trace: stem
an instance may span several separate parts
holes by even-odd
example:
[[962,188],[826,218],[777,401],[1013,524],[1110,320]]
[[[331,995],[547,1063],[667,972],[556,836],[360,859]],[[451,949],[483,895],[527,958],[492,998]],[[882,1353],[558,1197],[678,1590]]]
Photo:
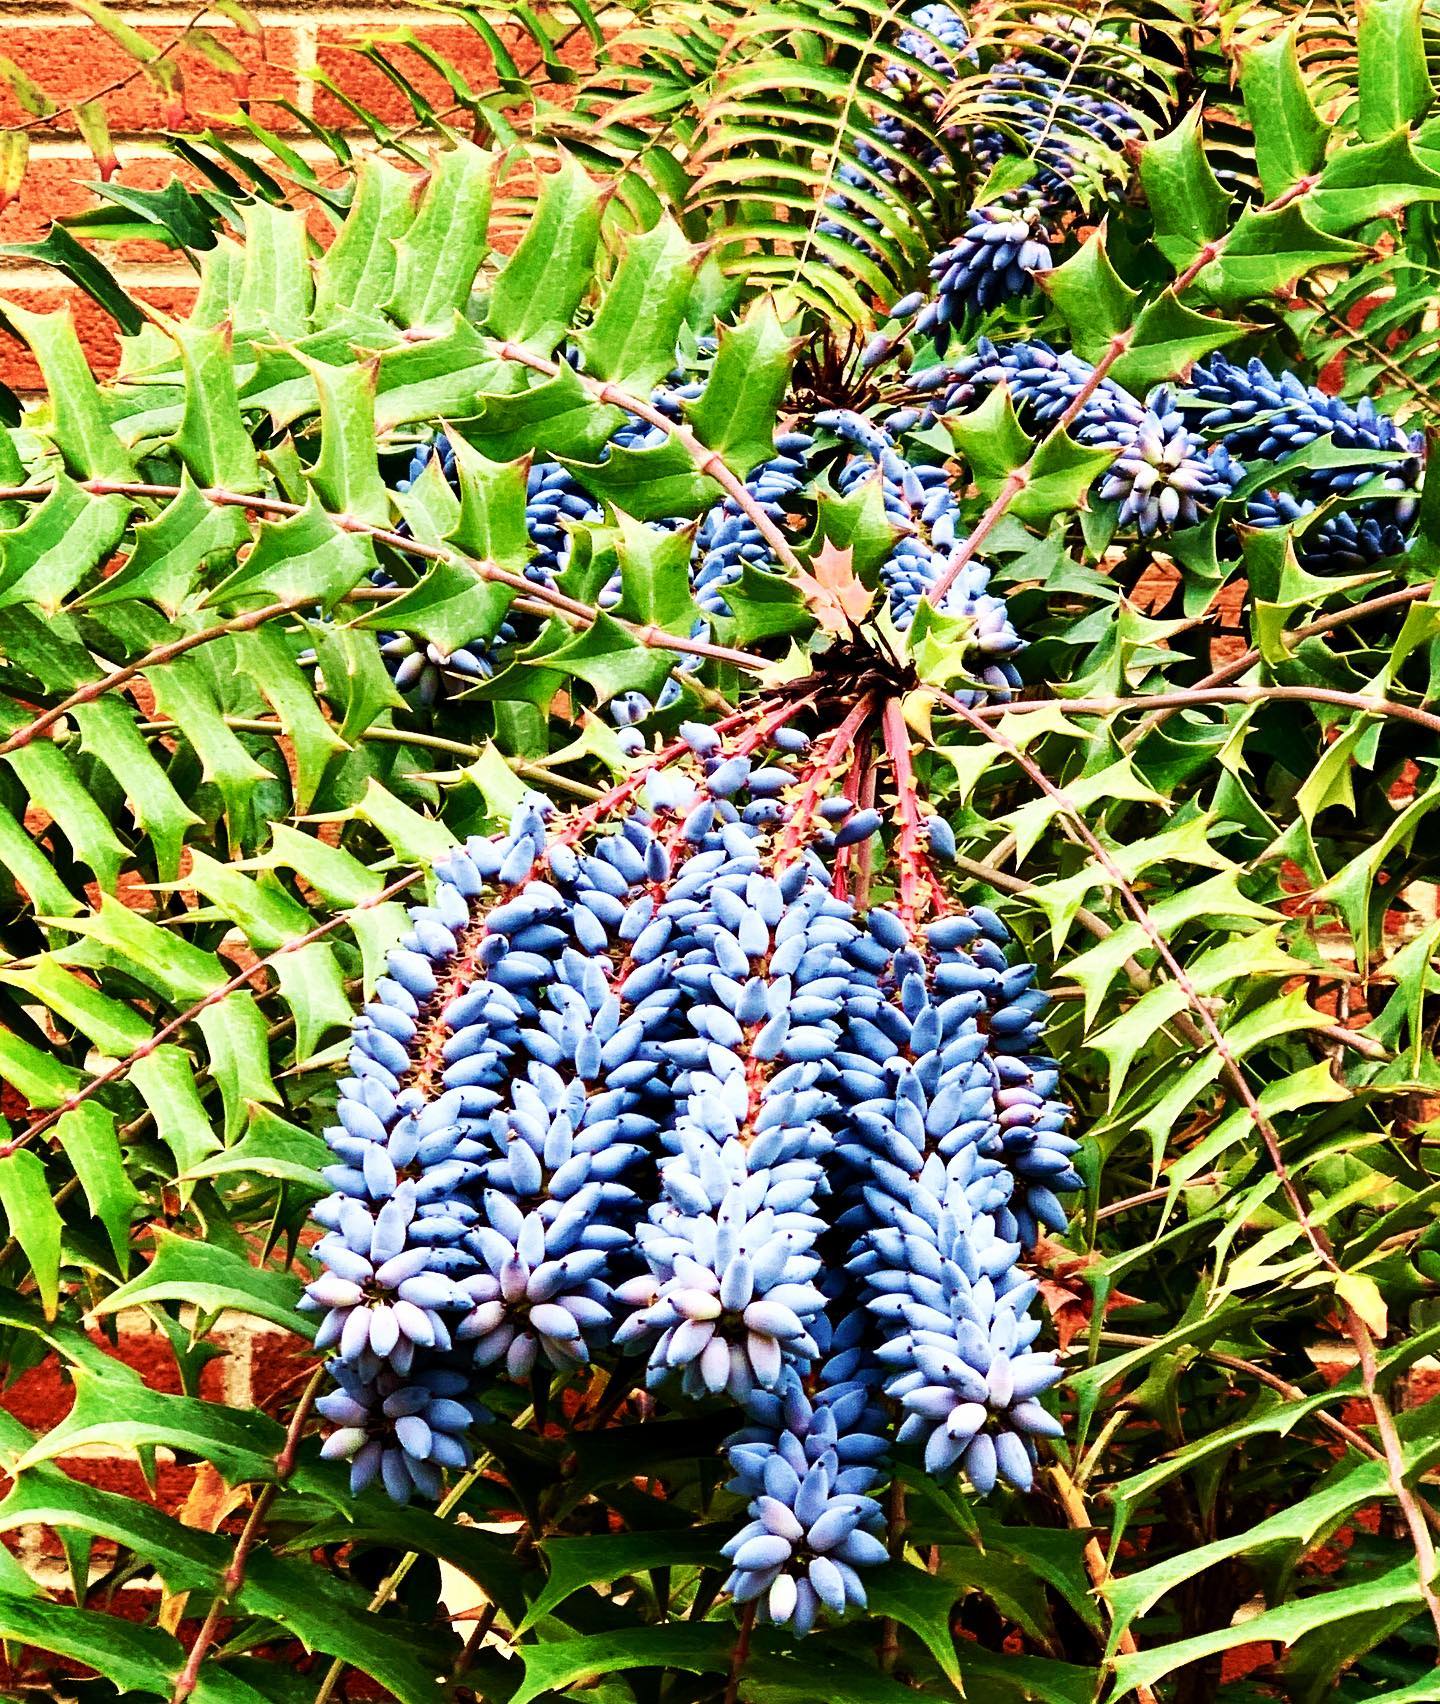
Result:
[[[1252,1377],[1290,1402],[1306,1400],[1307,1394],[1303,1388],[1288,1381],[1255,1362],[1203,1346],[1195,1351],[1205,1359],[1225,1368]],[[1384,1453],[1356,1430],[1324,1409],[1317,1409],[1314,1414],[1318,1423],[1359,1453],[1372,1460],[1384,1461]],[[1101,1331],[1101,1340],[1121,1346],[1142,1347],[1157,1343],[1158,1339],[1135,1334]],[[1423,1500],[1419,1505],[1430,1526],[1440,1532],[1440,1513]]]
[[[390,727],[371,726],[357,736],[360,740],[433,750],[472,761],[481,756],[481,748],[433,734]],[[515,774],[588,800],[601,798],[601,790],[559,774],[542,763],[506,756],[504,761]],[[225,715],[222,719],[231,730],[283,737],[285,730],[279,720]],[[139,731],[146,734],[183,731],[174,720],[160,719],[139,723]]]
[[[1272,1168],[1306,1238],[1322,1266],[1336,1279],[1343,1273],[1325,1228],[1314,1220],[1302,1188],[1289,1173],[1278,1132],[1264,1112],[1213,1014],[1126,877],[1067,794],[1052,783],[1032,758],[953,695],[943,692],[937,695],[956,714],[1005,753],[1070,820],[1076,833],[1111,879],[1124,904],[1181,990],[1221,1063],[1222,1072],[1260,1136]],[[1367,1324],[1336,1289],[1343,1328],[1356,1351],[1364,1393],[1371,1406],[1384,1452],[1391,1492],[1403,1514],[1415,1552],[1421,1595],[1440,1638],[1440,1598],[1435,1589],[1436,1550],[1426,1521],[1406,1481],[1403,1448],[1389,1403],[1379,1388],[1374,1342]]]
[[975,707],[977,724],[1000,720],[1009,714],[1023,714],[1058,708],[1067,713],[1112,715],[1132,710],[1168,710],[1208,704],[1280,702],[1328,704],[1365,714],[1409,721],[1435,734],[1440,734],[1440,716],[1413,706],[1317,686],[1302,687],[1260,684],[1243,686],[1203,686],[1131,697],[1101,696],[1071,700],[1061,698],[1027,699]]
[[[1074,1531],[1086,1531],[1094,1527],[1084,1497],[1065,1467],[1058,1462],[1051,1465],[1048,1472],[1066,1522]],[[1104,1607],[1107,1615],[1113,1622],[1113,1615],[1107,1593],[1112,1576],[1099,1540],[1092,1535],[1086,1540],[1083,1552],[1086,1568],[1096,1595]],[[1124,1655],[1137,1655],[1138,1647],[1132,1632],[1128,1628],[1118,1637],[1117,1648]],[[1136,1697],[1140,1704],[1158,1704],[1154,1692],[1145,1684],[1136,1687]]]
[[757,1607],[755,1601],[746,1603],[742,1611],[738,1634],[732,1653],[728,1677],[723,1697],[723,1704],[738,1704],[739,1688],[743,1670],[748,1660]]
[[421,878],[418,869],[386,886],[370,898],[341,912],[251,963],[156,1031],[148,1040],[124,1059],[115,1062],[54,1108],[42,1115],[11,1141],[0,1145],[0,1157],[10,1154],[54,1126],[66,1114],[76,1109],[102,1088],[126,1074],[136,1062],[148,1056],[203,1012],[249,982],[256,972],[276,962],[280,958],[333,932],[360,912],[369,910],[398,896]]
[[251,630],[284,615],[294,613],[315,601],[312,595],[280,601],[155,647],[131,663],[113,670],[80,688],[21,728],[0,743],[0,758],[26,746],[50,730],[71,711],[136,678],[149,668],[160,666],[201,645],[223,636]]
[[171,1704],[184,1704],[198,1686],[201,1666],[213,1643],[218,1623],[243,1588],[249,1561],[274,1498],[294,1471],[301,1435],[326,1373],[323,1365],[314,1370],[292,1416],[281,1451],[275,1459],[275,1477],[265,1485],[255,1499],[228,1566],[190,1650],[171,1696]]
[[901,699],[891,697],[884,706],[883,724],[886,753],[890,760],[896,786],[900,825],[896,848],[899,871],[899,914],[907,926],[913,925],[921,903],[921,887],[927,885],[937,909],[943,909],[944,896],[931,868],[924,842],[924,830],[919,808],[916,785],[910,754],[910,735],[905,723]]
[[[1359,619],[1428,598],[1436,582],[1427,581],[1393,591],[1328,614],[1282,635],[1283,642],[1289,647],[1308,637],[1349,625]],[[1240,677],[1262,659],[1258,648],[1250,648],[1233,661],[1217,669],[1196,683],[1196,690],[1224,685]],[[1164,710],[1155,713],[1123,739],[1122,748],[1128,750],[1169,718],[1174,710]]]
[[867,694],[852,709],[830,740],[824,754],[810,766],[805,786],[786,826],[776,853],[776,869],[782,869],[799,856],[811,822],[834,775],[844,764],[874,708],[874,697]]

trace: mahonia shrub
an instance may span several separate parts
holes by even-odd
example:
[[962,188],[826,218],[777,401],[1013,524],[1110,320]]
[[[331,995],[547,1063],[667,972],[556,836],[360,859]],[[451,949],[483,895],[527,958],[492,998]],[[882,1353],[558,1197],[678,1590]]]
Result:
[[[438,113],[392,35],[359,44],[416,106],[364,151],[310,120],[339,167],[326,175],[246,112],[247,150],[211,135],[172,138],[190,174],[158,190],[122,186],[38,244],[121,328],[119,373],[92,374],[70,316],[0,303],[45,383],[0,429],[0,1078],[4,1084],[0,1621],[7,1696],[286,1704],[347,1698],[894,1704],[915,1694],[1009,1700],[1429,1699],[1440,1631],[1436,1557],[1435,903],[1437,508],[1426,492],[1440,139],[1419,0],[1370,0],[1355,21],[1138,9],[681,8],[619,28],[516,13],[530,68],[478,12],[454,15],[495,51],[499,92],[424,49],[455,103]],[[105,264],[104,242],[143,235],[190,254],[200,285],[185,318],[139,308]],[[247,1357],[246,1323],[297,1345],[295,1375],[256,1406],[223,1400],[206,1367]],[[142,1378],[115,1349],[141,1320],[174,1370]],[[137,1458],[146,1497],[89,1470],[96,1453]],[[67,1404],[38,1427],[24,1381],[59,1377]],[[593,26],[596,67],[567,72],[560,47]],[[101,12],[153,79],[168,61]],[[181,1506],[158,1474],[194,1470]]]

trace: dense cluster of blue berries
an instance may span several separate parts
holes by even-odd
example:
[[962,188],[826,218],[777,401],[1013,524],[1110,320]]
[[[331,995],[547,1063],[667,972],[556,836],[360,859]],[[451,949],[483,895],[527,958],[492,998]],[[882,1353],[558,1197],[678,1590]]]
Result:
[[[1146,538],[1198,525],[1259,464],[1275,468],[1278,484],[1249,493],[1241,517],[1250,525],[1271,526],[1300,521],[1324,502],[1332,505],[1300,539],[1302,559],[1311,567],[1362,567],[1403,550],[1416,513],[1423,465],[1424,435],[1406,432],[1367,402],[1352,406],[1286,374],[1275,379],[1257,359],[1240,368],[1217,356],[1196,367],[1184,392],[1162,385],[1142,401],[1107,376],[1096,383],[1092,364],[1038,340],[999,344],[983,338],[961,359],[921,369],[907,380],[918,407],[903,418],[927,426],[944,414],[972,410],[1002,384],[1023,423],[1034,430],[1047,430],[1074,408],[1068,429],[1080,442],[1117,452],[1095,487],[1098,498],[1118,504],[1117,524]],[[1286,460],[1324,437],[1338,450],[1375,457],[1371,462],[1287,470]],[[1338,504],[1358,492],[1354,504]]]
[[[831,210],[878,232],[884,221],[862,198],[927,199],[927,185],[952,185],[957,169],[986,176],[1005,158],[1031,161],[1032,175],[1023,187],[963,211],[963,225],[932,258],[930,299],[908,299],[893,311],[902,320],[918,310],[916,329],[943,352],[956,324],[1031,293],[1037,275],[1049,269],[1055,232],[1062,218],[1081,209],[1088,185],[1114,175],[1126,140],[1139,132],[1138,120],[1111,92],[1102,41],[1057,22],[1029,56],[1000,61],[986,77],[974,112],[946,119],[941,92],[915,65],[952,82],[963,59],[975,57],[963,20],[945,4],[919,8],[896,40],[896,57],[882,68],[876,91],[885,99],[872,121],[873,140],[863,142],[839,173],[842,187],[827,198]],[[854,240],[843,221],[832,217],[819,227],[826,235]]]
[[[488,1388],[637,1356],[659,1400],[730,1404],[742,1420],[729,1454],[751,1520],[727,1547],[733,1595],[798,1630],[865,1601],[862,1571],[886,1556],[880,1488],[891,1449],[914,1446],[933,1474],[965,1473],[975,1492],[1030,1485],[1036,1440],[1059,1429],[1038,1398],[1059,1378],[1054,1356],[1039,1350],[1024,1255],[1042,1227],[1064,1225],[1059,1195],[1079,1186],[1054,1064],[1040,1053],[1041,996],[1029,965],[1011,964],[1003,924],[983,907],[942,915],[943,886],[930,872],[936,916],[921,925],[903,907],[857,910],[844,882],[846,862],[885,825],[837,782],[854,758],[854,720],[817,751],[782,707],[716,728],[695,724],[584,815],[564,821],[536,799],[500,839],[472,839],[434,864],[431,887],[357,1023],[333,1129],[316,1278],[305,1295],[336,1380],[321,1409],[335,1426],[324,1453],[347,1463],[357,1492],[378,1477],[392,1497],[436,1496],[443,1472],[470,1462]],[[929,845],[944,853],[949,831],[933,822]]]

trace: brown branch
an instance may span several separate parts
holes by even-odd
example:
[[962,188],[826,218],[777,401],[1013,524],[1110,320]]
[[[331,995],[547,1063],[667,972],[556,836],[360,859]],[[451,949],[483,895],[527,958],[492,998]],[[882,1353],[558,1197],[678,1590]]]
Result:
[[[1282,635],[1282,641],[1288,647],[1304,639],[1351,624],[1359,619],[1428,598],[1436,582],[1427,581],[1399,589],[1327,614]],[[1240,677],[1261,660],[1259,648],[1249,648],[1237,658],[1217,669],[1196,683],[1197,690],[1225,685]],[[1168,719],[1175,711],[1169,709],[1156,712],[1122,739],[1122,748],[1128,750]]]
[[741,1615],[739,1628],[735,1644],[733,1648],[727,1681],[723,1696],[723,1704],[738,1704],[740,1683],[745,1665],[748,1660],[757,1607],[753,1600],[744,1605]]
[[[1196,1352],[1206,1360],[1251,1377],[1291,1402],[1308,1400],[1308,1395],[1303,1389],[1255,1362],[1203,1346],[1196,1346]],[[1322,1408],[1315,1411],[1316,1422],[1359,1453],[1374,1461],[1385,1461],[1384,1453],[1358,1431]],[[1100,1339],[1120,1346],[1143,1347],[1152,1345],[1162,1340],[1153,1337],[1102,1330]],[[1440,1533],[1440,1512],[1424,1501],[1417,1499],[1420,1508],[1430,1526]]]
[[1061,698],[1027,699],[976,706],[976,720],[991,723],[1009,715],[1061,709],[1062,713],[1113,715],[1135,710],[1168,710],[1211,704],[1247,704],[1269,702],[1324,703],[1370,715],[1406,720],[1440,736],[1440,716],[1400,702],[1315,686],[1306,687],[1258,684],[1245,686],[1204,686],[1126,697],[1106,695],[1068,700]]
[[315,1368],[292,1416],[283,1445],[275,1460],[275,1475],[257,1494],[228,1566],[190,1649],[171,1696],[171,1704],[183,1704],[196,1690],[202,1665],[214,1642],[218,1623],[243,1589],[248,1564],[276,1495],[294,1471],[302,1433],[326,1374],[323,1366]]
[[[1324,1226],[1315,1222],[1302,1188],[1288,1171],[1279,1134],[1265,1113],[1211,1011],[1126,877],[1070,797],[1046,776],[1034,759],[955,696],[941,691],[936,695],[957,715],[1003,751],[1070,820],[1075,831],[1113,881],[1121,899],[1183,993],[1210,1045],[1214,1047],[1225,1077],[1260,1136],[1277,1179],[1299,1225],[1321,1265],[1336,1279],[1343,1274]],[[1345,1332],[1357,1353],[1364,1393],[1372,1408],[1384,1452],[1391,1491],[1402,1512],[1415,1550],[1421,1595],[1440,1637],[1440,1598],[1435,1589],[1436,1550],[1427,1524],[1406,1481],[1403,1448],[1388,1401],[1379,1388],[1374,1343],[1368,1326],[1337,1288],[1336,1298]]]
[[264,969],[289,953],[326,936],[349,921],[355,914],[375,907],[396,897],[417,882],[421,872],[415,871],[384,887],[370,898],[339,913],[248,965],[156,1031],[148,1040],[123,1059],[113,1063],[54,1108],[42,1115],[11,1141],[0,1145],[0,1156],[5,1156],[39,1136],[107,1085],[125,1075],[140,1060],[149,1055],[210,1007],[247,984],[257,971]]
[[122,91],[175,53],[212,8],[207,4],[200,7],[181,28],[180,32],[163,45],[151,59],[137,63],[134,68],[96,89],[86,96],[61,106],[48,113],[31,115],[27,118],[0,127],[0,134],[44,128],[107,96]]
[[[1094,1525],[1090,1517],[1083,1494],[1065,1467],[1057,1461],[1049,1467],[1048,1474],[1066,1522],[1074,1531],[1090,1532]],[[1105,1609],[1107,1617],[1113,1621],[1113,1614],[1107,1592],[1112,1576],[1101,1545],[1092,1532],[1085,1542],[1083,1554],[1087,1572],[1096,1595]],[[1138,1654],[1138,1646],[1132,1633],[1128,1628],[1118,1637],[1117,1646],[1122,1655]],[[1136,1696],[1141,1704],[1157,1704],[1156,1695],[1146,1684],[1136,1686]]]

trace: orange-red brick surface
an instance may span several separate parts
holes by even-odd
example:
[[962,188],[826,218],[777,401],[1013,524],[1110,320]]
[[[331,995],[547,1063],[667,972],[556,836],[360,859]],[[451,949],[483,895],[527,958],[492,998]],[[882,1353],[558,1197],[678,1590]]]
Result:
[[[415,113],[404,93],[355,47],[369,37],[407,31],[446,57],[473,89],[494,91],[497,76],[491,51],[477,32],[401,0],[275,0],[250,5],[260,33],[250,34],[216,11],[203,26],[241,69],[220,68],[191,46],[166,56],[176,75],[168,91],[148,76],[131,76],[135,63],[91,21],[59,0],[0,0],[0,54],[17,66],[60,109],[48,123],[36,123],[0,81],[0,130],[26,124],[32,151],[19,196],[0,212],[0,246],[41,241],[53,219],[71,217],[100,203],[91,186],[102,174],[80,131],[72,108],[101,91],[114,145],[113,181],[135,188],[158,188],[172,175],[196,179],[157,139],[165,129],[213,130],[243,145],[242,107],[256,123],[287,138],[323,172],[334,158],[307,134],[299,113],[344,130],[357,142],[368,135],[328,86],[337,84],[392,127],[414,124]],[[84,348],[99,373],[113,373],[119,353],[117,328],[93,302],[47,267],[25,256],[0,255],[0,296],[34,310],[72,302]],[[162,243],[136,240],[92,245],[135,298],[166,313],[184,313],[193,295],[194,273],[182,256]],[[186,0],[113,0],[112,9],[159,50],[169,47],[197,12]],[[410,48],[393,40],[384,49],[436,111],[452,109],[455,98],[441,74]],[[35,364],[19,341],[0,329],[0,381],[27,396],[40,385]],[[558,35],[557,58],[569,72],[583,72],[593,63],[591,43],[583,31]],[[502,25],[499,33],[523,70],[530,71],[537,52],[520,29]],[[548,92],[562,99],[562,84]]]

